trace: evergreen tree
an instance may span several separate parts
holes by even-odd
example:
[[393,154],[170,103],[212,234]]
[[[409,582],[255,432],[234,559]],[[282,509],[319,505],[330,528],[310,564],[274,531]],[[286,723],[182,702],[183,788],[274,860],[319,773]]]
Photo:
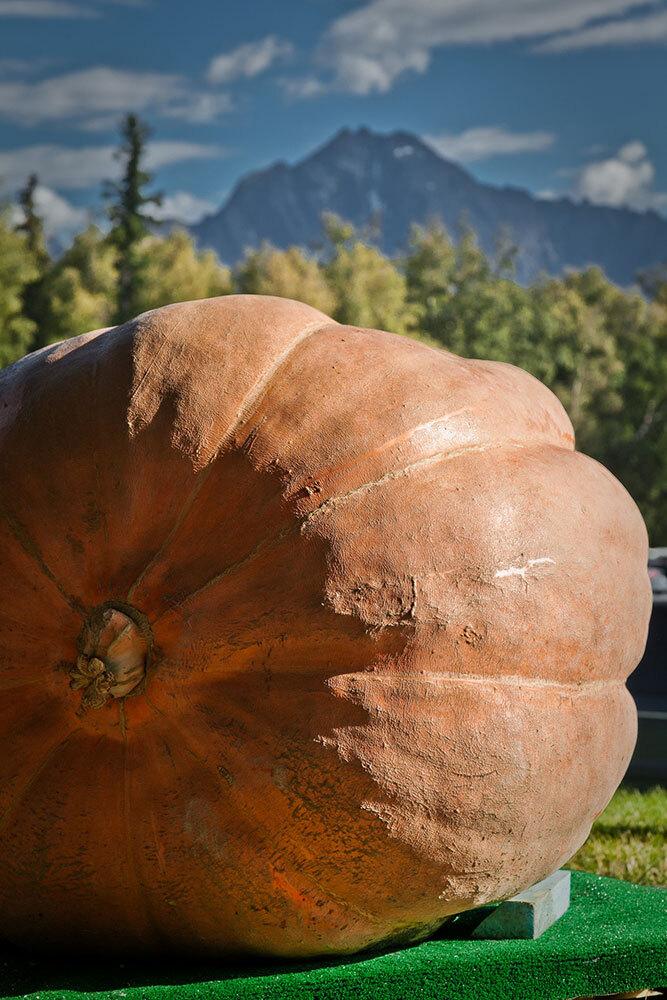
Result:
[[35,196],[38,185],[38,176],[33,173],[29,177],[24,187],[19,194],[19,204],[22,214],[22,220],[16,227],[16,231],[24,235],[25,245],[33,260],[36,275],[34,280],[28,283],[23,289],[23,316],[34,325],[34,335],[31,348],[35,349],[45,345],[43,320],[45,307],[44,290],[44,278],[50,265],[50,258],[47,250],[44,236],[43,221],[37,210]]
[[0,367],[10,364],[24,355],[31,347],[36,325],[23,313],[23,300],[26,288],[36,277],[36,270],[33,256],[27,246],[25,234],[14,231],[8,223],[5,212],[0,209]]
[[16,230],[25,233],[27,247],[34,255],[36,263],[44,268],[48,263],[48,255],[45,244],[42,218],[38,215],[35,200],[35,196],[38,185],[38,176],[33,173],[29,177],[24,187],[19,194],[19,205],[22,211],[23,217]]
[[146,143],[150,133],[148,127],[134,114],[129,113],[121,125],[122,143],[116,155],[124,164],[123,174],[120,182],[106,182],[105,195],[110,201],[108,212],[112,227],[109,238],[117,253],[118,280],[114,321],[119,324],[133,317],[140,311],[145,291],[147,262],[146,251],[141,242],[150,234],[150,225],[156,222],[146,211],[148,205],[160,205],[162,196],[158,193],[150,194],[143,193],[152,178],[142,167]]

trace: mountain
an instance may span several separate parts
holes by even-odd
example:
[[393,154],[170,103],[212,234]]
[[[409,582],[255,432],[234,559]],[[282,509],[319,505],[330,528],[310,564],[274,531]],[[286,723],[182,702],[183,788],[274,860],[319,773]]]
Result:
[[404,131],[385,135],[362,129],[340,131],[329,143],[293,166],[281,162],[243,177],[221,209],[190,228],[200,248],[213,248],[222,260],[232,265],[242,257],[246,247],[256,247],[265,239],[280,249],[292,245],[314,249],[322,240],[321,213],[331,211],[360,228],[379,215],[381,222],[380,248],[391,257],[405,251],[411,225],[439,218],[454,236],[463,219],[473,228],[486,251],[492,251],[500,230],[507,227],[513,242],[521,248],[517,271],[518,280],[525,282],[541,272],[556,275],[568,268],[580,269],[591,264],[599,265],[611,280],[622,286],[631,284],[637,271],[667,258],[667,220],[652,211],[641,212],[574,202],[570,199],[541,200],[520,189],[482,184],[459,166],[444,159],[418,138]]

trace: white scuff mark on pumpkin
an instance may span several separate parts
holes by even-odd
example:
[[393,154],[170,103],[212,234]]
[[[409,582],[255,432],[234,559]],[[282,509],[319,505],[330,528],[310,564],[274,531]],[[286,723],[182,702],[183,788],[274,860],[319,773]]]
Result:
[[520,576],[525,582],[526,578],[526,573],[538,565],[545,564],[555,564],[555,560],[549,557],[542,557],[530,560],[522,567],[511,566],[506,569],[500,569],[496,571],[495,578],[501,578],[513,576]]

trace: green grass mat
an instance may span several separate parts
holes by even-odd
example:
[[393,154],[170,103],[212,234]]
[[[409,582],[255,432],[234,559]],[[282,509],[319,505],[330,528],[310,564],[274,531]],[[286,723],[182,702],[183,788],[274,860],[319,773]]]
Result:
[[169,960],[158,965],[81,964],[72,941],[72,962],[40,959],[5,949],[0,953],[0,996],[51,1000],[95,995],[100,1000],[194,1000],[198,998],[241,998],[245,1000],[405,1000],[464,1000],[562,1000],[580,995],[612,993],[667,984],[667,890],[645,887],[585,873],[572,872],[572,902],[569,911],[536,941],[467,941],[471,924],[478,918],[471,913],[453,919],[436,939],[407,949],[370,957],[305,963],[265,963],[182,965]]

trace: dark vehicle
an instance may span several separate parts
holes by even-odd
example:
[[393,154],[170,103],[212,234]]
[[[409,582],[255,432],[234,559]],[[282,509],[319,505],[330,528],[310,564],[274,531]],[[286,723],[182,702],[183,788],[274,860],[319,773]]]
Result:
[[667,548],[654,548],[649,550],[649,571],[653,592],[653,606],[646,649],[643,658],[635,671],[630,677],[627,685],[637,704],[639,725],[637,746],[628,770],[628,778],[667,779]]

